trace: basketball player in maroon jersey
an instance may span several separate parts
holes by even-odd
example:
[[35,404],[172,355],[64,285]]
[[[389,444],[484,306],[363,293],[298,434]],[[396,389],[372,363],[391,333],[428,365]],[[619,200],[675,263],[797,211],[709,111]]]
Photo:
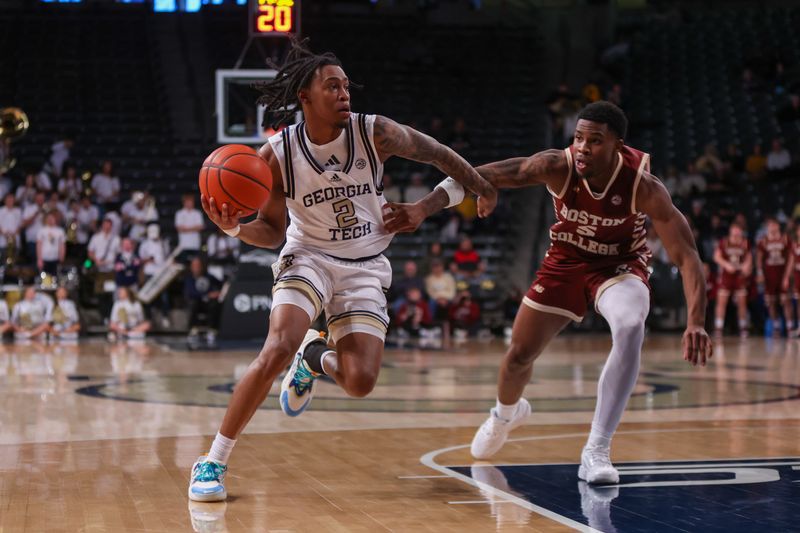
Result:
[[756,249],[757,278],[759,283],[763,284],[765,301],[767,305],[770,318],[773,324],[772,331],[774,336],[781,336],[781,322],[778,310],[778,301],[783,306],[784,314],[788,330],[790,326],[792,305],[787,292],[783,287],[783,280],[790,254],[790,244],[787,236],[782,233],[779,223],[773,219],[768,219],[766,223],[767,230],[766,235],[759,240]]
[[[610,443],[637,378],[650,294],[646,266],[649,253],[645,243],[644,217],[650,217],[669,254],[681,272],[689,312],[687,327],[683,335],[683,359],[703,365],[712,354],[712,344],[704,328],[706,294],[703,270],[689,226],[660,181],[649,173],[649,156],[623,144],[628,122],[622,110],[608,102],[595,102],[584,108],[578,116],[573,145],[564,150],[547,150],[526,158],[515,158],[478,167],[478,172],[496,187],[505,189],[544,184],[553,197],[557,220],[550,230],[552,243],[514,322],[511,344],[500,367],[498,403],[474,437],[471,449],[474,458],[488,458],[501,449],[510,431],[524,422],[532,409],[522,394],[531,377],[533,363],[547,345],[570,321],[580,321],[591,301],[610,324],[613,346],[599,381],[597,405],[588,442],[582,454],[578,476],[590,483],[617,483],[620,476],[609,460]],[[447,204],[452,190],[441,186],[411,208],[395,209],[391,229],[411,230],[426,216]]]
[[718,242],[713,256],[714,262],[718,265],[719,273],[719,284],[715,314],[715,335],[722,336],[726,311],[731,294],[734,296],[737,309],[739,331],[742,337],[746,337],[748,333],[747,306],[747,297],[753,263],[750,244],[744,235],[743,228],[736,223],[732,223],[729,229],[729,235]]
[[[791,245],[791,251],[785,272],[783,282],[783,289],[788,295],[792,280],[794,281],[793,298],[798,301],[800,306],[800,225],[795,226],[795,238]],[[793,315],[787,315],[787,329],[791,329],[791,323],[795,324],[795,329],[789,331],[789,337],[796,337],[800,336],[800,322],[799,317],[795,314],[793,321],[790,317]],[[790,312],[792,309],[792,303],[790,299],[788,305]]]

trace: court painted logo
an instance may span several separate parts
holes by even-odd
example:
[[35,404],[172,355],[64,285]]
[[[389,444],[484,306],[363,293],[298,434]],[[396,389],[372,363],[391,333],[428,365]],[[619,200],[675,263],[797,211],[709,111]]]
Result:
[[473,465],[447,468],[480,483],[483,492],[491,493],[489,501],[528,508],[584,531],[620,532],[625,531],[673,532],[680,531],[728,532],[779,531],[798,531],[796,507],[800,492],[800,457],[761,459],[617,463],[621,481],[616,485],[592,486],[577,478],[578,464],[534,464],[492,465],[481,461]]

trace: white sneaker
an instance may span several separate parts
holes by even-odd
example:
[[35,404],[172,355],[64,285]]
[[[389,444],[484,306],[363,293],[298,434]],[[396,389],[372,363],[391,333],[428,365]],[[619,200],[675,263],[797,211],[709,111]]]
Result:
[[212,461],[206,456],[200,456],[194,464],[192,468],[191,478],[188,491],[188,496],[190,500],[208,502],[226,500],[227,494],[224,485],[224,478],[227,471],[227,466]]
[[598,446],[587,446],[583,450],[581,456],[581,464],[578,471],[578,477],[591,484],[615,484],[619,482],[619,474],[612,464],[609,457],[609,448]]
[[491,408],[489,418],[483,423],[474,436],[471,446],[471,453],[474,458],[479,459],[486,459],[492,456],[500,450],[506,441],[508,436],[509,432],[521,425],[531,413],[531,407],[529,402],[522,397],[517,403],[514,413],[510,420],[501,419],[496,415],[495,408]]
[[315,329],[309,329],[306,334],[285,377],[282,381],[279,401],[281,408],[286,415],[296,417],[303,413],[310,403],[314,392],[313,383],[319,374],[311,370],[303,359],[303,355],[307,346],[313,342],[326,342],[323,333]]

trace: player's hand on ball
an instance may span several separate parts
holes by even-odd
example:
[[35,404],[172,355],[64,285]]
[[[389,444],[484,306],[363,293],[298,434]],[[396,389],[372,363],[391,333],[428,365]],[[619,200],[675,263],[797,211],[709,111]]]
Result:
[[490,195],[482,195],[477,197],[477,208],[479,217],[484,218],[490,215],[496,207],[498,200],[498,191],[492,186]]
[[204,211],[211,221],[223,230],[232,229],[238,225],[241,214],[240,210],[231,208],[226,202],[219,207],[213,197],[207,198],[201,194],[201,204]]
[[390,203],[384,204],[383,211],[383,220],[386,231],[391,233],[412,232],[418,228],[426,217],[423,207],[416,204],[402,203]]
[[706,363],[713,355],[713,344],[708,334],[703,327],[695,326],[688,326],[685,331],[682,338],[683,354],[683,358],[694,366],[699,364],[704,367]]

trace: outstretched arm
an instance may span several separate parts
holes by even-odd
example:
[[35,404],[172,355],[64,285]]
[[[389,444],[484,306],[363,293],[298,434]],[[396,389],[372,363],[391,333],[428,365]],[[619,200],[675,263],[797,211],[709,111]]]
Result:
[[[560,191],[569,173],[569,168],[566,156],[562,150],[544,150],[527,158],[513,158],[480,166],[474,169],[495,188],[516,188],[546,183],[552,190]],[[384,223],[388,232],[414,232],[424,219],[447,207],[451,201],[447,193],[440,187],[436,187],[433,191],[414,204],[389,204],[390,211],[384,214]]]
[[440,143],[431,137],[412,128],[397,123],[383,116],[377,115],[375,121],[373,138],[380,158],[384,161],[392,156],[396,156],[433,165],[479,197],[478,208],[479,215],[484,217],[489,215],[497,204],[497,191],[465,160],[450,148]]
[[651,217],[655,231],[661,239],[671,260],[678,266],[681,274],[688,310],[687,326],[683,336],[683,357],[694,365],[698,363],[705,366],[706,360],[713,355],[713,346],[704,328],[707,301],[704,273],[691,230],[685,218],[672,203],[671,198],[663,184],[651,175],[645,174],[642,178],[637,192],[636,203],[640,211]]
[[551,149],[539,152],[527,158],[513,158],[480,166],[476,168],[479,174],[497,188],[518,188],[541,184],[549,185],[553,190],[560,190],[569,172],[568,162],[564,150]]

